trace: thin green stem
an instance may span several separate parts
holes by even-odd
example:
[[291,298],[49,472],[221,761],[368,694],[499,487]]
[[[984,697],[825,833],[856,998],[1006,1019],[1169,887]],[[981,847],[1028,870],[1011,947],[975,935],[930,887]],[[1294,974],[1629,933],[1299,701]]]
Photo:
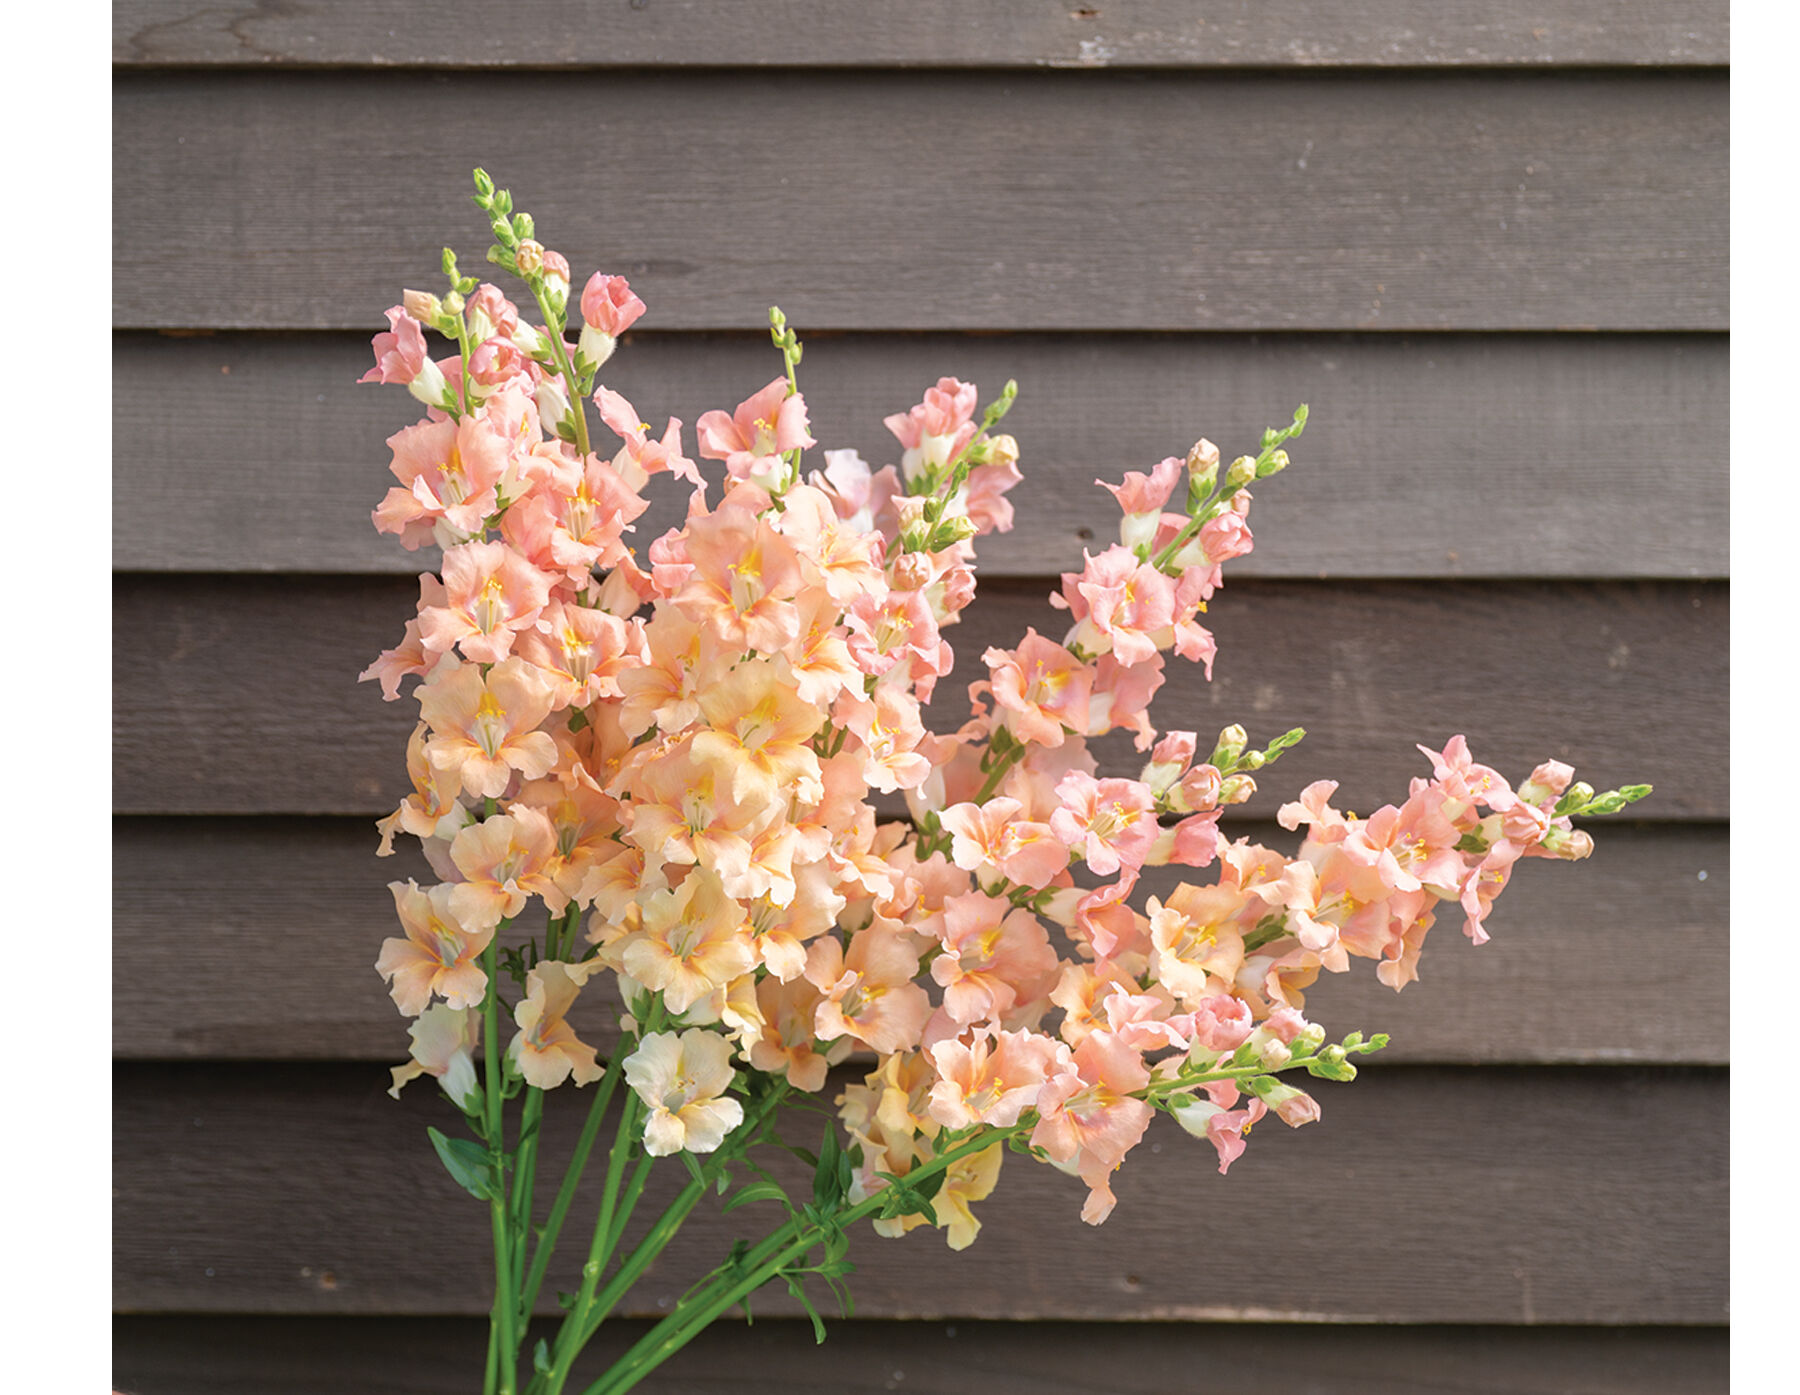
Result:
[[[544,1092],[536,1087],[528,1087],[521,1125],[512,1190],[511,1213],[513,1230],[511,1272],[515,1277],[524,1270],[526,1244],[530,1229]],[[529,1321],[529,1311],[520,1313],[520,1331]]]
[[584,459],[590,452],[589,438],[581,385],[574,371],[563,336],[566,322],[553,313],[542,287],[541,279],[534,279],[528,282],[542,314],[551,344],[553,358],[569,392],[578,452]]
[[[795,1218],[784,1225],[747,1254],[741,1262],[698,1293],[690,1296],[631,1347],[614,1367],[585,1390],[582,1395],[621,1395],[687,1344],[698,1332],[826,1239],[827,1228]],[[1031,1126],[1027,1121],[1009,1128],[985,1130],[910,1172],[907,1180],[922,1180]],[[832,1222],[838,1228],[882,1210],[887,1200],[879,1193],[840,1213]]]
[[509,1213],[505,1193],[505,1163],[502,1084],[499,1055],[497,932],[482,953],[488,981],[484,1005],[484,1047],[485,1123],[486,1139],[497,1185],[490,1203],[495,1262],[496,1287],[491,1325],[498,1366],[497,1395],[514,1395],[517,1345],[515,1315],[517,1310]]
[[538,1241],[521,1294],[521,1321],[529,1321],[551,1257],[621,1073],[622,1053],[615,1049],[593,1099],[588,1118],[578,1139],[564,1178]]
[[1026,747],[1022,744],[1011,748],[999,758],[976,795],[973,802],[978,805],[985,803],[998,788],[1005,776],[1024,754]]

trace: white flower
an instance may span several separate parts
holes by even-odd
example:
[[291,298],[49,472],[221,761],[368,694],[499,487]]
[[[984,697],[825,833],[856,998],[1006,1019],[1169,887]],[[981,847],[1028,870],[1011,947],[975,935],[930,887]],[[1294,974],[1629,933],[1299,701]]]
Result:
[[664,1156],[684,1149],[695,1154],[713,1152],[743,1119],[743,1108],[737,1100],[721,1097],[736,1075],[730,1064],[732,1042],[718,1034],[696,1027],[680,1034],[651,1033],[624,1062],[625,1080],[650,1109],[644,1132],[646,1151],[653,1156]]

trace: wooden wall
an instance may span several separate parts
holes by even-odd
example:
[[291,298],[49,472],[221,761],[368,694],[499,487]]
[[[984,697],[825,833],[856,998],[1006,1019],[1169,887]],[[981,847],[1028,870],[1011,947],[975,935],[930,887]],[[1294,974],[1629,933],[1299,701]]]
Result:
[[[777,368],[758,326],[779,302],[808,341],[802,377],[819,439],[889,459],[880,422],[941,374],[1022,386],[1011,427],[1025,448],[1018,530],[983,549],[986,595],[956,641],[964,660],[1049,614],[1042,595],[1113,513],[1090,482],[1212,436],[1231,455],[1305,399],[1313,415],[1289,473],[1258,491],[1257,544],[1215,603],[1217,679],[1170,683],[1161,724],[1311,730],[1237,826],[1274,837],[1273,807],[1313,777],[1341,777],[1351,808],[1403,793],[1424,742],[1467,731],[1478,755],[1515,775],[1554,755],[1598,785],[1654,781],[1637,822],[1604,828],[1590,863],[1525,867],[1478,951],[1446,924],[1407,994],[1334,981],[1309,1002],[1329,1026],[1390,1029],[1396,1044],[1353,1088],[1324,1087],[1321,1126],[1262,1134],[1226,1180],[1184,1135],[1160,1130],[1121,1176],[1119,1211],[1097,1232],[1078,1223],[1079,1189],[1048,1169],[1010,1168],[974,1249],[858,1238],[857,1314],[817,1353],[803,1322],[720,1327],[645,1390],[1004,1392],[1722,1391],[1726,1378],[1727,7],[1722,0],[1152,0],[824,3],[318,0],[283,5],[117,0],[115,15],[115,1189],[116,1380],[139,1395],[469,1390],[483,1341],[484,1219],[441,1172],[422,1134],[444,1112],[423,1089],[397,1105],[382,1093],[406,1036],[371,966],[392,915],[370,822],[398,799],[408,716],[353,676],[402,627],[418,560],[372,534],[367,512],[385,489],[383,437],[412,416],[405,396],[353,384],[402,285],[432,286],[443,242],[476,264],[487,239],[465,192],[470,165],[484,163],[577,266],[625,272],[651,312],[605,376],[654,419],[733,405]],[[710,1222],[627,1305],[652,1318],[729,1231]]]

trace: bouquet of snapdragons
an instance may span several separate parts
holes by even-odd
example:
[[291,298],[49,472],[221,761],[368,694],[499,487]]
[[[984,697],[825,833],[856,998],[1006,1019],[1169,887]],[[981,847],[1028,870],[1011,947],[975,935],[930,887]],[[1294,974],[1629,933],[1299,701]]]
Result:
[[[1061,580],[1068,632],[987,649],[960,728],[928,731],[922,710],[953,666],[950,633],[975,595],[975,538],[1011,527],[1020,448],[998,428],[1015,398],[1011,383],[983,409],[975,386],[946,377],[887,422],[900,460],[875,470],[854,451],[827,451],[814,469],[797,334],[772,310],[772,337],[786,370],[735,408],[699,417],[695,453],[724,468],[709,484],[672,419],[659,434],[597,376],[644,307],[623,278],[595,273],[582,290],[573,342],[570,266],[480,170],[475,193],[496,239],[487,256],[529,292],[527,309],[443,259],[447,293],[406,292],[365,379],[406,385],[428,416],[389,439],[396,479],[373,519],[407,549],[442,548],[401,641],[365,671],[394,700],[409,677],[421,716],[406,753],[413,791],[380,826],[384,855],[402,833],[418,838],[438,882],[391,885],[401,926],[376,963],[411,1026],[412,1054],[393,1082],[435,1076],[467,1127],[429,1135],[450,1174],[490,1209],[496,1282],[484,1392],[558,1395],[578,1354],[697,1207],[762,1205],[779,1219],[759,1240],[745,1239],[585,1392],[622,1393],[761,1286],[780,1279],[816,1317],[809,1278],[842,1291],[855,1224],[892,1237],[929,1225],[964,1249],[1008,1154],[1079,1178],[1084,1220],[1099,1225],[1115,1207],[1112,1179],[1159,1110],[1212,1147],[1224,1173],[1267,1113],[1296,1128],[1320,1116],[1298,1077],[1346,1082],[1386,1038],[1353,1032],[1334,1044],[1304,1015],[1307,986],[1363,957],[1393,989],[1409,983],[1439,909],[1450,907],[1474,942],[1520,858],[1584,858],[1593,845],[1571,818],[1618,811],[1649,787],[1597,793],[1548,761],[1515,788],[1452,738],[1400,802],[1361,818],[1332,807],[1333,783],[1311,784],[1278,817],[1306,837],[1293,857],[1224,834],[1218,818],[1302,732],[1256,747],[1234,726],[1208,745],[1149,716],[1171,656],[1211,669],[1215,643],[1201,621],[1227,561],[1251,551],[1251,487],[1282,470],[1307,410],[1228,465],[1206,440],[1114,485],[1119,539]],[[527,1328],[590,1161],[604,1172],[580,1278],[554,1335],[528,1343]],[[554,1194],[537,1186],[543,1110],[555,1090],[587,1092],[586,1120]],[[657,475],[690,490],[684,524],[634,550],[627,542]],[[627,1227],[655,1167],[687,1180],[629,1248]],[[604,1058],[572,1021],[581,997],[622,1006]],[[1133,774],[1102,774],[1088,743],[1122,728],[1144,758]],[[1141,870],[1173,864],[1209,874],[1133,905]],[[816,1147],[787,1137],[796,1102],[836,1107]],[[800,1155],[814,1176],[798,1197],[764,1164],[770,1148]],[[856,1073],[832,1093],[831,1068],[852,1060]]]

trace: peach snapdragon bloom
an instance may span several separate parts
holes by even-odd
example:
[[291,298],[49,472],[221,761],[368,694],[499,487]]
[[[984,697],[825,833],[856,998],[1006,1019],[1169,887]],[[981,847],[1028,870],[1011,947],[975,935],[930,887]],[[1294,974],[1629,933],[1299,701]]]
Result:
[[1018,740],[1052,748],[1063,745],[1066,728],[1083,734],[1089,726],[1088,706],[1093,685],[1093,671],[1063,647],[1029,630],[1015,651],[988,648],[983,657],[990,669],[993,698],[1004,713],[1003,723]]
[[954,1130],[980,1123],[1011,1128],[1025,1109],[1033,1107],[1040,1089],[1052,1073],[1070,1066],[1072,1059],[1066,1046],[1037,1033],[979,1030],[968,1044],[957,1038],[933,1044],[928,1053],[938,1077],[930,1092],[930,1115],[939,1123]]
[[1034,1147],[1042,1147],[1054,1163],[1071,1165],[1091,1190],[1081,1218],[1092,1226],[1104,1222],[1116,1203],[1109,1179],[1130,1149],[1143,1137],[1154,1111],[1150,1105],[1132,1096],[1150,1084],[1150,1074],[1138,1053],[1110,1032],[1096,1031],[1086,1036],[1074,1052],[1071,1067],[1045,1083],[1037,1099],[1039,1118],[1029,1140]]
[[447,1096],[466,1112],[479,1107],[481,1091],[474,1064],[474,1054],[480,1043],[481,1017],[476,1011],[436,1003],[428,1005],[408,1029],[412,1044],[410,1061],[391,1068],[392,1084],[388,1094],[397,1099],[404,1084],[426,1074],[438,1078]]
[[552,736],[537,729],[553,709],[554,691],[534,667],[515,657],[495,665],[485,677],[476,664],[460,663],[442,665],[419,686],[415,695],[433,734],[425,749],[434,768],[458,774],[463,788],[476,797],[497,798],[504,794],[515,771],[528,780],[543,777],[555,764],[556,748]]
[[684,547],[693,570],[672,599],[690,618],[704,625],[728,648],[770,654],[781,652],[798,635],[799,613],[792,600],[800,591],[802,580],[799,558],[791,544],[762,517],[746,509],[723,507],[717,513],[690,520]]
[[683,1151],[699,1154],[715,1151],[729,1133],[744,1121],[741,1103],[724,1095],[736,1074],[730,1064],[731,1044],[725,1037],[699,1027],[680,1033],[649,1033],[623,1064],[626,1081],[648,1108],[644,1131],[645,1149],[651,1156],[664,1156]]
[[470,542],[445,550],[442,566],[442,586],[428,573],[421,576],[419,622],[422,644],[429,653],[439,654],[456,645],[466,658],[481,663],[496,663],[508,656],[517,633],[534,626],[549,598],[551,578],[503,543]]
[[1035,890],[1045,887],[1068,866],[1069,852],[1050,825],[1022,818],[1023,807],[1017,799],[996,796],[980,807],[966,801],[947,808],[940,815],[941,826],[952,834],[951,858],[959,868],[979,874],[988,871]]
[[818,757],[808,743],[824,721],[823,713],[799,697],[784,662],[753,659],[736,666],[723,680],[699,693],[697,702],[707,728],[694,734],[690,748],[693,759],[725,777],[732,799],[771,801],[788,792],[804,803],[814,803],[823,795]]
[[703,868],[696,868],[673,890],[655,891],[642,899],[641,931],[626,942],[622,959],[624,970],[651,990],[661,992],[671,1012],[683,1013],[696,1001],[753,970],[758,958],[749,936],[743,908],[726,894],[717,876]]
[[519,1029],[509,1046],[509,1057],[527,1083],[540,1089],[554,1088],[572,1076],[578,1086],[594,1082],[604,1073],[597,1061],[595,1048],[578,1040],[566,1017],[586,979],[601,966],[596,960],[577,965],[542,960],[527,973],[527,993],[513,1011]]
[[805,403],[800,393],[790,391],[786,377],[780,377],[740,404],[731,416],[720,410],[704,412],[697,422],[700,456],[724,461],[731,478],[769,484],[780,477],[784,467],[783,454],[816,445],[809,433]]
[[454,1009],[479,1007],[486,993],[487,975],[476,961],[494,935],[492,927],[474,929],[463,926],[452,910],[453,884],[439,884],[423,890],[413,880],[389,884],[406,937],[385,939],[376,967],[384,979],[392,980],[391,995],[401,1013],[414,1017],[422,1012],[435,993]]
[[919,971],[919,958],[903,931],[876,923],[853,937],[848,953],[833,935],[813,941],[808,948],[806,976],[824,995],[816,1013],[816,1035],[828,1043],[848,1034],[882,1054],[908,1049],[915,1045],[931,1011],[929,996],[913,980]]

